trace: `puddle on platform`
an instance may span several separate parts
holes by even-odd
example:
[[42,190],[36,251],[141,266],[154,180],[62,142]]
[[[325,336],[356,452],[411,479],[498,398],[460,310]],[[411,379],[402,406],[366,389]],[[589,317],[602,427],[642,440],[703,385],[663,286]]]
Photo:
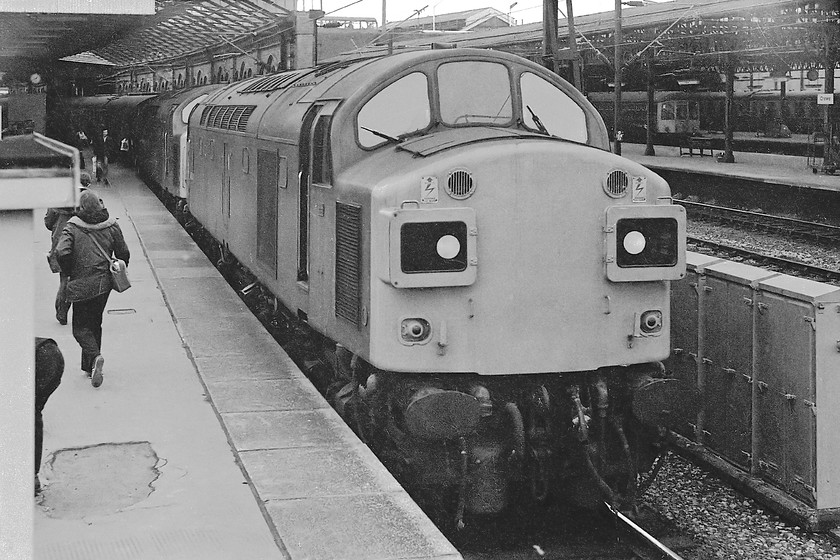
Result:
[[49,479],[49,484],[44,486],[38,503],[50,517],[66,519],[78,519],[93,515],[110,515],[144,500],[154,491],[152,485],[161,473],[157,468],[158,457],[148,442],[126,442],[101,444],[89,447],[64,449],[56,451],[42,470],[42,479]]

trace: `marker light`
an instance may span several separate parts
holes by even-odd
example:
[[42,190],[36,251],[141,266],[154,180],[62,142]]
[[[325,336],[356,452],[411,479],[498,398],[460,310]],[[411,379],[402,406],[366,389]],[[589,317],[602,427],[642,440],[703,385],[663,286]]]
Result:
[[645,248],[647,243],[644,235],[638,231],[631,231],[623,238],[623,246],[626,252],[632,255],[639,255]]
[[401,320],[400,331],[401,337],[404,343],[411,344],[421,343],[427,341],[431,333],[431,328],[430,324],[427,320],[420,318],[409,318]]
[[663,320],[662,312],[658,310],[650,310],[642,313],[640,320],[640,328],[643,333],[648,334],[652,334],[660,332],[662,330]]
[[444,259],[450,259],[454,258],[459,254],[461,247],[459,240],[454,235],[444,235],[438,240],[436,248],[439,256]]
[[462,221],[441,221],[437,222],[407,222],[401,226],[400,237],[401,270],[405,273],[460,272],[467,268],[467,225]]

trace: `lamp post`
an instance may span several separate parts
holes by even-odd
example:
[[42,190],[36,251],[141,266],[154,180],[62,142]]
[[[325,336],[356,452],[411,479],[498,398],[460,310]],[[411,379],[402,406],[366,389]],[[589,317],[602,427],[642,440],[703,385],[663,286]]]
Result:
[[622,0],[615,0],[615,19],[614,42],[614,121],[613,125],[614,137],[613,152],[618,155],[621,155],[621,142],[623,134],[621,130],[621,102],[622,60],[621,47],[622,37]]
[[510,27],[511,23],[511,11],[517,4],[518,6],[518,2],[513,2],[513,3],[509,5],[508,18],[508,24]]

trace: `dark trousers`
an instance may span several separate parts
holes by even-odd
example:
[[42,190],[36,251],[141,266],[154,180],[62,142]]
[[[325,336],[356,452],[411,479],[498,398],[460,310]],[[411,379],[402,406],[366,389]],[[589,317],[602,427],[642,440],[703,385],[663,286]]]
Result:
[[37,476],[41,464],[43,441],[43,424],[42,411],[48,399],[60,384],[65,365],[63,355],[53,339],[35,338],[35,458],[34,469]]
[[102,316],[111,291],[87,300],[73,302],[72,330],[74,337],[82,349],[81,360],[81,369],[91,374],[95,357],[100,354],[102,335]]
[[72,304],[67,299],[67,288],[68,276],[62,272],[59,273],[60,282],[55,301],[56,316],[57,320],[62,318],[66,320],[68,312]]

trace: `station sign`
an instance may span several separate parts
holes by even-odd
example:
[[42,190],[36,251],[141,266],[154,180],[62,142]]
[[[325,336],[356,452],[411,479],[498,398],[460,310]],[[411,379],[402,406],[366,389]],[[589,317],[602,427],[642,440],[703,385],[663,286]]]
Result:
[[834,105],[834,93],[822,93],[817,95],[817,105]]

